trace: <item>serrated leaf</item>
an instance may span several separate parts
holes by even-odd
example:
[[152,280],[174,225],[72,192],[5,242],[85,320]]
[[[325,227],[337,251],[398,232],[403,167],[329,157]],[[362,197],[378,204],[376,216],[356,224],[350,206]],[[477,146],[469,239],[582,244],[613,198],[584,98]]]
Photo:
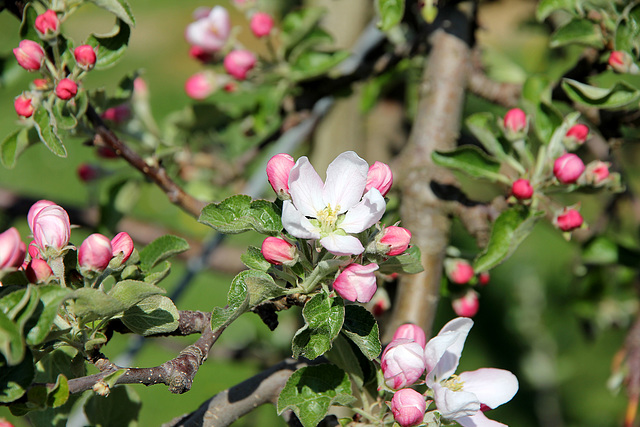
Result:
[[541,216],[543,212],[531,212],[525,209],[515,207],[506,210],[497,218],[493,225],[489,242],[484,252],[479,255],[474,262],[474,270],[478,273],[487,271],[506,260],[513,253],[529,234],[532,230],[535,223]]
[[293,357],[296,358],[303,356],[311,360],[320,356],[330,349],[333,341],[338,335],[345,319],[345,312],[344,301],[340,298],[332,298],[324,293],[317,294],[308,301],[303,309],[303,316],[306,323],[304,327],[297,331],[293,339],[292,345]]
[[142,404],[139,397],[131,387],[121,385],[112,388],[108,396],[104,397],[95,394],[91,394],[84,406],[84,411],[91,426],[99,427],[133,427],[138,425],[137,421]]
[[97,58],[95,68],[99,70],[108,68],[116,64],[124,54],[128,45],[130,34],[130,28],[124,20],[117,19],[116,24],[111,33],[103,35],[92,35],[87,39],[86,44],[90,45],[96,50]]
[[185,239],[171,235],[166,235],[156,239],[150,243],[143,249],[140,252],[140,266],[143,271],[147,271],[153,268],[159,263],[172,256],[188,250],[189,246]]
[[56,285],[38,286],[40,303],[33,316],[37,319],[35,323],[30,329],[26,337],[27,344],[32,345],[37,345],[43,342],[47,336],[58,312],[59,305],[72,293],[69,289],[60,287]]
[[120,320],[133,332],[137,334],[146,336],[156,334],[172,332],[179,326],[179,312],[170,298],[160,295],[154,295],[143,300],[136,305],[126,310]]
[[525,109],[530,117],[533,117],[533,128],[539,138],[543,143],[548,144],[554,132],[561,124],[563,119],[562,115],[551,103],[551,97],[552,85],[549,79],[539,76],[534,76],[527,79],[523,87],[523,97]]
[[[351,341],[346,338],[343,334],[339,334],[337,338],[334,341],[331,350],[325,354],[328,360],[335,364],[349,374],[351,379],[354,381],[357,388],[362,388],[365,382],[365,374],[363,368],[360,363],[363,358],[360,351],[355,347]],[[368,371],[374,371],[370,366]]]
[[272,265],[267,261],[265,259],[261,252],[260,248],[249,246],[247,252],[241,255],[241,260],[245,266],[249,268],[266,272]]
[[122,20],[130,26],[135,26],[135,20],[131,11],[130,6],[125,0],[88,0],[97,6],[102,8],[112,13],[117,17]]
[[498,133],[496,126],[495,116],[490,113],[477,113],[468,117],[465,122],[466,125],[470,131],[480,142],[487,151],[498,158],[504,158],[505,154],[504,149],[496,137]]
[[272,298],[276,298],[285,294],[286,290],[283,288],[277,285],[272,277],[264,272],[257,270],[246,270],[241,272],[233,279],[232,286],[234,282],[243,282],[246,288],[250,298],[249,303],[251,308],[252,308],[265,301]]
[[38,15],[38,13],[33,5],[29,2],[27,2],[23,10],[22,15],[22,19],[19,32],[20,36],[20,39],[28,39],[40,43],[40,37],[35,27],[35,20]]
[[346,307],[345,319],[342,331],[350,340],[354,342],[366,357],[371,360],[379,356],[382,350],[380,341],[378,324],[372,314],[362,306],[354,305],[350,305]]
[[383,31],[388,31],[399,24],[404,14],[405,0],[376,0],[375,4],[380,20],[378,23],[378,27]]
[[600,49],[604,46],[604,38],[599,26],[587,19],[575,18],[566,24],[560,27],[551,35],[550,46],[555,48],[571,44],[579,44],[589,46]]
[[443,152],[433,151],[432,158],[435,164],[464,172],[474,178],[482,178],[487,179],[493,182],[504,182],[509,179],[499,173],[500,167],[500,162],[488,156],[476,147],[466,145],[449,152]]
[[[144,282],[149,283],[154,285],[158,283],[168,276],[171,271],[171,263],[165,260],[161,265],[159,270],[149,274],[144,278]],[[135,268],[137,266],[130,266]]]
[[67,378],[63,374],[59,374],[54,385],[53,389],[48,392],[47,399],[47,406],[55,408],[59,407],[66,403],[69,397],[69,387]]
[[575,12],[576,6],[576,0],[541,0],[538,4],[536,12],[536,16],[537,20],[541,22],[545,19],[552,13],[557,10],[564,10],[570,12]]
[[45,108],[39,108],[34,112],[33,117],[36,129],[41,140],[54,155],[65,158],[67,155],[66,149],[62,142],[56,133],[51,122],[55,122],[55,118],[51,117]]
[[379,264],[379,272],[383,274],[403,273],[408,274],[415,274],[423,271],[424,269],[421,262],[421,254],[420,249],[416,246],[410,246],[403,254],[389,258],[383,262]]
[[18,157],[29,144],[28,131],[30,130],[22,128],[15,131],[8,135],[2,142],[0,146],[0,159],[5,167],[10,169],[14,167]]
[[121,302],[123,306],[127,309],[139,303],[144,299],[154,295],[158,295],[166,292],[165,290],[149,283],[133,280],[124,280],[115,284],[111,290],[109,290],[108,295],[113,298]]
[[623,108],[631,104],[636,104],[640,98],[640,92],[634,87],[624,82],[618,82],[609,88],[602,88],[589,85],[570,79],[564,78],[562,84],[563,89],[572,100],[587,105],[607,109]]
[[282,230],[281,215],[274,203],[263,200],[258,200],[252,201],[250,196],[242,195],[236,195],[226,199],[219,203],[213,203],[204,207],[198,220],[200,222],[208,225],[220,232],[228,234],[236,234],[251,230],[254,230],[262,234],[273,235],[279,234]]
[[92,319],[106,318],[111,317],[123,311],[127,308],[124,303],[113,297],[99,290],[90,288],[82,288],[74,291],[72,297],[75,301],[75,314],[87,320]]
[[327,413],[331,405],[347,405],[356,399],[352,396],[351,385],[347,374],[335,365],[325,364],[321,365],[304,367],[293,373],[287,382],[278,399],[278,414],[290,408],[298,417],[304,427],[316,427]]

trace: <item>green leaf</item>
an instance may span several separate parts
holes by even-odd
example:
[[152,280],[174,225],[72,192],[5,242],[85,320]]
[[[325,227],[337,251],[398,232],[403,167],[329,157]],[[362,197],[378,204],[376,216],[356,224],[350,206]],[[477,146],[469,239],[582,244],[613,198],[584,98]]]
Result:
[[75,314],[87,321],[91,319],[98,319],[111,317],[123,311],[127,308],[124,303],[113,297],[99,290],[90,288],[81,288],[74,291],[72,297],[75,301]]
[[493,182],[504,182],[509,179],[499,173],[500,167],[500,162],[488,156],[476,147],[466,145],[449,152],[443,152],[433,151],[432,158],[435,164],[453,169],[462,171],[475,178],[482,178],[487,179]]
[[615,33],[615,49],[613,50],[630,52],[635,51],[636,53],[640,51],[640,7],[635,6],[626,17],[621,15]]
[[272,265],[267,261],[265,259],[261,252],[261,249],[253,246],[249,246],[247,252],[241,255],[241,260],[245,266],[249,268],[266,272]]
[[548,17],[552,13],[557,10],[564,10],[570,12],[575,12],[576,6],[576,0],[541,0],[538,4],[536,12],[536,16],[537,20],[541,22]]
[[20,39],[28,39],[40,43],[41,39],[35,27],[35,20],[38,15],[38,13],[33,5],[29,2],[27,2],[23,10],[22,19],[19,32],[20,36]]
[[326,11],[321,8],[306,7],[286,14],[282,22],[280,38],[288,58],[289,51],[304,39],[304,38],[312,32]]
[[87,40],[86,44],[96,48],[97,58],[95,69],[106,69],[116,64],[124,54],[128,45],[130,34],[130,28],[124,20],[117,19],[116,24],[111,33],[103,35],[91,35]]
[[363,307],[358,305],[350,305],[346,307],[345,319],[342,332],[357,345],[365,356],[370,360],[372,360],[380,355],[382,349],[379,337],[379,330],[377,322],[371,313]]
[[125,326],[133,332],[140,335],[149,335],[172,332],[179,326],[179,312],[170,298],[160,295],[155,295],[142,300],[141,302],[125,311],[121,319]]
[[618,263],[618,246],[614,241],[607,237],[602,236],[598,236],[584,247],[582,254],[582,259],[584,263],[602,265]]
[[54,115],[56,121],[57,127],[61,129],[68,130],[75,128],[77,125],[77,119],[73,114],[70,109],[71,105],[71,101],[64,101],[56,98],[52,111],[53,117]]
[[51,117],[45,108],[38,108],[34,113],[33,117],[36,129],[41,140],[54,155],[65,158],[67,155],[66,149],[54,129],[52,121],[55,123],[55,118]]
[[140,252],[140,266],[143,271],[148,271],[154,267],[159,263],[172,256],[188,250],[189,248],[187,241],[179,237],[171,235],[166,235],[156,239],[150,243],[143,249]]
[[229,324],[242,314],[249,310],[250,306],[250,296],[245,281],[237,276],[232,281],[227,297],[227,307],[223,308],[219,307],[215,307],[212,313],[211,327],[214,331]]
[[468,117],[465,122],[470,131],[480,142],[487,151],[498,158],[504,158],[506,155],[502,146],[496,136],[498,133],[495,116],[490,113],[477,113]]
[[640,92],[634,87],[627,83],[621,81],[616,83],[609,88],[603,88],[591,86],[574,80],[564,78],[562,84],[563,89],[572,100],[587,105],[605,109],[613,109],[622,108],[632,104],[636,104],[640,98]]
[[410,246],[403,254],[389,258],[383,262],[379,263],[379,272],[383,274],[403,273],[408,274],[415,274],[423,271],[424,269],[421,262],[421,254],[420,249],[416,246]]
[[23,128],[24,129],[19,129],[13,132],[4,139],[0,145],[0,160],[5,167],[10,169],[14,167],[18,157],[29,144],[29,139],[28,135],[29,129]]
[[544,212],[537,212],[533,213],[525,209],[521,209],[517,207],[513,207],[504,211],[494,222],[489,242],[484,252],[477,257],[474,263],[474,270],[478,273],[489,270],[507,259],[513,253],[529,234],[532,230],[535,223],[541,216]]
[[600,49],[604,46],[604,38],[599,26],[587,19],[574,18],[565,25],[561,26],[551,35],[550,46],[554,48],[568,45],[573,43],[589,46]]
[[357,346],[343,334],[339,334],[333,343],[331,350],[325,354],[328,360],[335,364],[349,374],[351,380],[355,382],[355,386],[360,389],[368,382],[375,379],[376,368],[372,362],[365,358]]
[[113,388],[108,396],[104,397],[95,394],[91,394],[84,406],[84,411],[91,426],[99,427],[133,427],[138,425],[137,421],[142,405],[139,397],[131,387],[121,385]]
[[44,341],[50,330],[58,311],[60,305],[71,293],[70,289],[60,287],[56,285],[38,286],[40,302],[34,315],[37,320],[34,326],[31,327],[26,337],[27,344],[32,345],[38,345]]
[[278,413],[280,414],[289,408],[297,415],[304,427],[316,427],[321,420],[325,417],[331,405],[347,405],[355,400],[352,394],[351,385],[347,374],[336,366],[328,364],[304,367],[293,373],[287,382],[278,399]]
[[122,303],[125,309],[132,307],[144,299],[154,295],[165,293],[165,290],[152,284],[134,280],[124,280],[115,284],[115,285],[108,293],[109,296],[114,298]]
[[295,81],[300,81],[318,76],[324,74],[344,60],[350,55],[348,51],[339,51],[331,53],[327,52],[307,51],[299,55],[299,56],[291,68],[291,79]]
[[0,311],[0,352],[5,358],[7,364],[11,366],[19,364],[23,360],[25,353],[25,347],[23,338],[20,330],[16,324],[12,322],[10,318],[4,313]]
[[48,393],[47,398],[47,405],[51,407],[56,408],[61,406],[66,403],[69,397],[69,387],[67,378],[63,374],[59,374],[54,385],[53,389]]
[[[159,271],[155,271],[149,274],[144,277],[144,282],[149,283],[155,285],[161,281],[169,275],[171,271],[171,263],[165,260],[160,266]],[[130,266],[135,268],[137,266]]]
[[131,11],[130,6],[125,0],[88,0],[97,6],[102,8],[110,12],[130,26],[135,26],[135,20]]
[[344,301],[340,298],[333,298],[324,293],[318,293],[305,304],[302,312],[306,323],[302,328],[298,330],[293,339],[292,345],[293,357],[296,358],[303,356],[308,359],[312,360],[320,356],[330,349],[333,341],[338,335],[345,319],[345,312]]
[[34,364],[31,352],[27,349],[24,357],[20,363],[14,366],[7,365],[7,362],[0,357],[0,403],[6,403],[14,401],[24,395],[28,387],[30,386],[35,374]]
[[232,285],[233,287],[233,282],[243,282],[249,295],[249,303],[251,308],[252,308],[265,301],[272,298],[276,298],[285,294],[286,290],[283,288],[277,285],[272,277],[264,272],[257,270],[247,270],[240,272],[233,280]]
[[198,221],[208,225],[220,232],[228,234],[236,234],[251,230],[254,230],[262,234],[273,235],[277,235],[282,231],[281,214],[276,205],[265,200],[258,200],[252,201],[250,196],[244,195],[236,195],[226,199],[219,203],[213,203],[204,207]]
[[375,4],[380,20],[378,23],[378,27],[383,31],[388,31],[399,24],[401,22],[404,12],[405,4],[405,0],[376,0]]
[[543,143],[548,144],[554,132],[561,124],[563,119],[562,115],[551,103],[551,99],[552,85],[549,79],[539,76],[534,76],[527,79],[523,87],[523,93],[524,107],[530,117],[533,117],[533,127],[538,137]]

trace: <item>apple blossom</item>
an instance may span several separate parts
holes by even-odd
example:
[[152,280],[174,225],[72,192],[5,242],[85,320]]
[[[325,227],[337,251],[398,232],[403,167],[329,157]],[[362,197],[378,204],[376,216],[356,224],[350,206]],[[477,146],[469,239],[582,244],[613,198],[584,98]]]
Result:
[[36,29],[42,36],[49,37],[56,34],[58,30],[60,22],[58,16],[54,10],[49,9],[42,14],[38,15],[35,20],[34,25]]
[[255,55],[251,51],[238,49],[240,50],[233,50],[226,55],[223,62],[224,67],[227,73],[238,80],[245,80],[249,71],[255,66],[257,59]]
[[53,275],[53,271],[46,261],[38,258],[33,258],[27,265],[25,271],[26,276],[30,283],[46,283],[51,276]]
[[24,260],[26,253],[26,244],[21,239],[19,232],[15,227],[12,227],[0,234],[0,270],[14,270],[20,267]]
[[387,194],[391,187],[393,182],[393,175],[391,169],[387,164],[377,161],[371,165],[367,174],[367,180],[364,191],[366,192],[373,188],[377,188],[384,197]]
[[582,226],[583,222],[583,218],[577,210],[570,208],[569,209],[565,208],[563,212],[557,216],[554,222],[559,229],[566,232],[574,230]]
[[527,200],[531,198],[533,194],[534,190],[529,181],[529,180],[520,178],[514,181],[512,185],[511,194],[519,200]]
[[506,133],[507,138],[511,140],[523,137],[527,130],[527,117],[524,111],[518,108],[513,108],[508,111],[505,115],[503,119],[503,127]]
[[274,191],[280,199],[285,200],[291,199],[290,198],[288,181],[291,170],[295,164],[293,157],[285,153],[281,153],[273,156],[267,163],[266,170],[268,180]]
[[93,47],[89,45],[80,45],[74,49],[74,56],[77,63],[80,68],[86,71],[91,70],[95,66],[97,58]]
[[328,166],[326,183],[324,183],[306,157],[301,157],[291,170],[288,183],[291,199],[283,202],[282,222],[285,229],[295,237],[305,239],[318,239],[323,247],[335,255],[356,255],[364,252],[364,247],[357,237],[350,235],[360,233],[378,222],[384,213],[386,206],[384,199],[376,187],[362,195],[365,186],[368,169],[367,163],[351,150],[340,155]]
[[207,98],[210,95],[217,89],[217,86],[215,77],[211,72],[203,71],[204,72],[199,72],[191,76],[185,83],[185,91],[188,96],[193,99],[200,100]]
[[567,132],[565,137],[571,139],[579,145],[583,144],[587,139],[589,132],[589,128],[585,125],[580,123],[572,126]]
[[230,34],[231,27],[231,23],[228,11],[221,6],[214,6],[206,16],[199,15],[199,19],[187,26],[185,33],[185,37],[190,44],[200,47],[208,52],[216,52],[222,49],[225,45]]
[[333,287],[337,294],[343,298],[350,301],[357,301],[361,303],[369,302],[375,293],[377,288],[376,282],[375,271],[378,270],[378,265],[374,263],[363,265],[352,263],[343,270],[338,276],[333,283]]
[[263,242],[261,248],[261,253],[268,262],[275,265],[279,265],[284,264],[289,265],[293,260],[294,264],[297,257],[297,249],[295,245],[293,245],[285,240],[277,237],[273,237],[269,236]]
[[19,65],[29,71],[36,71],[40,69],[45,59],[45,52],[41,45],[31,40],[25,39],[20,42],[18,48],[14,48],[13,51]]
[[108,266],[109,262],[113,256],[110,240],[105,236],[98,233],[94,233],[87,237],[83,242],[78,250],[78,263],[83,270],[96,271],[102,271]]
[[24,94],[21,94],[14,99],[14,107],[16,112],[19,116],[27,118],[32,116],[35,110],[34,106],[32,104],[32,99]]
[[116,257],[123,253],[122,264],[128,260],[134,249],[134,244],[132,239],[128,233],[124,232],[120,232],[111,240],[112,254],[113,257]]
[[48,200],[42,199],[33,204],[30,208],[27,215],[27,221],[30,228],[33,232],[34,226],[33,222],[36,215],[44,208],[48,206],[52,206],[57,205],[53,202]]
[[409,323],[405,323],[397,328],[392,338],[392,342],[398,339],[410,339],[418,343],[424,348],[426,344],[426,335],[424,331],[420,326],[413,324]]
[[408,247],[411,237],[411,233],[406,228],[395,226],[390,226],[383,229],[376,237],[380,252],[389,256],[394,256],[402,254]]
[[78,89],[77,83],[69,78],[64,78],[56,85],[55,89],[55,93],[58,98],[62,100],[68,100],[76,96]]
[[403,427],[408,427],[418,425],[422,423],[426,410],[426,401],[424,396],[418,392],[409,388],[405,388],[395,392],[391,402],[391,408],[395,421]]
[[610,175],[609,166],[611,164],[597,160],[589,163],[586,167],[584,175],[586,182],[596,186],[604,183]]
[[474,271],[472,266],[468,262],[464,260],[456,260],[452,262],[446,264],[448,277],[452,282],[460,285],[468,283],[474,275]]
[[47,90],[49,86],[49,81],[46,79],[40,78],[38,78],[33,80],[33,87],[38,90]]
[[554,163],[553,172],[557,179],[564,184],[574,183],[580,176],[584,172],[585,166],[581,159],[576,155],[572,153],[567,153],[556,159]]
[[70,224],[68,214],[64,209],[57,205],[46,206],[39,210],[32,220],[31,227],[35,243],[41,250],[46,252],[47,248],[51,248],[54,252],[58,253],[63,250],[69,241],[70,233]]
[[251,18],[250,24],[250,28],[253,33],[256,37],[263,37],[269,35],[274,25],[274,21],[272,17],[268,13],[262,12],[256,12]]
[[470,288],[465,294],[459,297],[452,300],[452,307],[454,311],[458,316],[467,317],[474,317],[477,313],[479,309],[479,304],[478,293]]
[[414,340],[405,338],[400,338],[392,341],[385,349],[381,357],[381,367],[386,385],[393,389],[400,389],[412,385],[421,377],[425,370],[424,348]]

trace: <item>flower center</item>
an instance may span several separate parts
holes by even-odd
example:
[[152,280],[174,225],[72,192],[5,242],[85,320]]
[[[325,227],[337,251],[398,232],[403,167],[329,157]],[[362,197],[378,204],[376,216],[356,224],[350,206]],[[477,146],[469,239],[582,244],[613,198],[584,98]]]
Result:
[[460,391],[463,389],[464,383],[458,376],[454,374],[447,380],[442,383],[442,385],[446,387],[455,392]]
[[334,210],[329,203],[327,207],[317,213],[317,219],[320,224],[321,231],[327,233],[335,231],[338,218],[338,213],[340,210],[340,206],[336,206]]

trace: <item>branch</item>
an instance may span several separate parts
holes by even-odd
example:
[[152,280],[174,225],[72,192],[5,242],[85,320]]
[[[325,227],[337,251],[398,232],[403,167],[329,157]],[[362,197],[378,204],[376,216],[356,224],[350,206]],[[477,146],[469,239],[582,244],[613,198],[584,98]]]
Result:
[[468,87],[470,92],[475,94],[494,103],[510,108],[517,106],[522,90],[522,85],[513,83],[499,82],[495,81],[488,77],[483,69],[480,59],[480,54],[477,49],[473,52],[468,79]]
[[[179,326],[173,332],[150,335],[152,337],[177,336],[186,336],[198,333],[202,333],[210,326],[211,318],[211,313],[207,312],[187,310],[179,310]],[[122,334],[129,333],[133,333],[118,318],[108,323],[108,330]]]

